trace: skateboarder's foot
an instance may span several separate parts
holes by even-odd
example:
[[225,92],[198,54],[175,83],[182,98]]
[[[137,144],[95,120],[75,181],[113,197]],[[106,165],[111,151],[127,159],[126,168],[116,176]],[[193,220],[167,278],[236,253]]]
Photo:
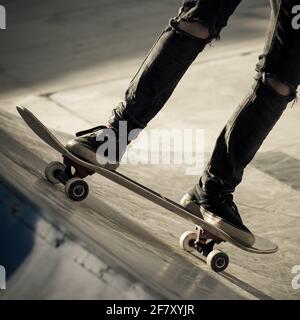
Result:
[[207,192],[199,183],[193,188],[181,199],[180,204],[188,210],[196,215],[200,215],[207,222],[222,230],[232,237],[242,242],[248,246],[252,246],[255,241],[255,237],[247,227],[243,223],[237,208],[233,200],[233,196],[229,193],[213,192]]
[[76,138],[71,140],[67,143],[66,148],[72,153],[81,159],[93,164],[101,166],[110,170],[116,170],[123,155],[126,149],[126,145],[122,147],[119,142],[118,134],[113,128],[109,128],[105,126],[99,126],[87,130],[76,133]]

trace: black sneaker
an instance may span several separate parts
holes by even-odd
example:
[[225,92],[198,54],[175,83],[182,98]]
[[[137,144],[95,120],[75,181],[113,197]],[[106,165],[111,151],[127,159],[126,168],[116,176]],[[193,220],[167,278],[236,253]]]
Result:
[[110,170],[116,170],[126,149],[127,144],[121,148],[120,147],[117,131],[112,128],[109,128],[105,126],[98,126],[93,128],[83,131],[76,133],[76,138],[71,140],[67,143],[66,148],[72,153],[81,159],[93,164],[98,165]]
[[207,222],[220,229],[232,237],[242,242],[248,246],[252,246],[255,241],[255,237],[247,227],[243,223],[237,208],[233,200],[233,197],[231,193],[223,193],[221,192],[205,191],[198,183],[181,199],[180,204],[192,213],[199,216]]

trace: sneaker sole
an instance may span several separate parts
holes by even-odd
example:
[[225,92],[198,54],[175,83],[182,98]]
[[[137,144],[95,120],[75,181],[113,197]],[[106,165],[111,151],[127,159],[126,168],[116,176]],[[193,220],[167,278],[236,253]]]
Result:
[[246,232],[231,224],[225,220],[218,216],[213,214],[202,207],[200,205],[200,210],[205,221],[209,223],[228,234],[229,235],[233,238],[237,240],[242,242],[244,244],[251,247],[254,244],[255,240],[255,236],[250,232]]

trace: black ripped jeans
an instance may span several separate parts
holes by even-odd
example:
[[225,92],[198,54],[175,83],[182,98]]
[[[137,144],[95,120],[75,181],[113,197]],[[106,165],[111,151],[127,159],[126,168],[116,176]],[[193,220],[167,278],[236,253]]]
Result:
[[[271,0],[271,20],[265,48],[256,67],[258,73],[256,81],[251,92],[230,118],[221,132],[218,138],[212,155],[201,178],[202,183],[209,189],[219,190],[223,192],[233,192],[236,186],[241,182],[244,170],[284,111],[288,103],[296,97],[296,90],[300,82],[300,29],[294,28],[292,21],[295,17],[293,7],[298,4],[300,0]],[[124,101],[114,111],[109,124],[117,129],[119,120],[128,120],[128,130],[139,128],[145,128],[147,124],[161,109],[192,62],[211,40],[219,38],[221,30],[227,25],[229,18],[242,0],[186,0],[179,12],[178,16],[170,20],[170,24],[162,33],[152,48],[132,81],[126,93]],[[178,24],[181,20],[200,23],[208,28],[211,36],[205,40],[193,37],[179,29]],[[291,96],[281,96],[265,82],[265,75],[272,76],[281,82],[289,85],[292,90]]]

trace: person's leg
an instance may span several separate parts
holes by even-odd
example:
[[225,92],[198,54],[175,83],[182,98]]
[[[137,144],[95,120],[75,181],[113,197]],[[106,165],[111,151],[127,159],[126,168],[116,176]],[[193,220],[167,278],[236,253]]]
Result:
[[260,56],[260,61],[257,66],[258,76],[251,93],[239,107],[226,124],[218,138],[211,158],[201,179],[204,186],[220,189],[226,192],[233,192],[236,186],[241,182],[243,174],[245,168],[253,158],[261,145],[267,136],[281,116],[287,105],[291,101],[296,97],[296,89],[299,83],[300,75],[300,30],[293,29],[292,24],[292,8],[296,1],[290,1],[272,0],[272,16],[268,38],[264,54]]
[[124,120],[128,121],[128,130],[139,128],[142,130],[161,109],[171,95],[180,80],[188,68],[205,46],[214,39],[219,37],[219,33],[227,23],[228,19],[235,9],[242,0],[186,0],[177,17],[171,19],[169,27],[165,29],[157,41],[152,48],[135,76],[132,80],[128,89],[126,92],[124,101],[114,110],[110,125],[117,129],[119,121]]
[[[171,95],[180,80],[194,60],[210,41],[218,37],[222,28],[226,25],[229,18],[241,0],[186,0],[177,16],[170,20],[170,24],[162,33],[143,62],[130,84],[126,92],[124,102],[114,109],[108,126],[113,128],[118,136],[119,124],[126,120],[128,133],[135,129],[143,129],[155,115],[159,112]],[[78,138],[74,139],[67,144],[67,148],[76,155],[98,165],[103,158],[102,166],[107,161],[113,164],[106,167],[115,169],[126,148],[121,142],[115,148],[117,152],[110,153],[115,154],[115,158],[106,154],[99,156],[102,151],[103,143],[102,137],[106,135],[106,131],[96,128],[79,133]]]
[[213,153],[199,182],[181,201],[183,205],[191,210],[195,211],[195,204],[200,205],[200,210],[206,220],[217,225],[249,245],[254,242],[254,237],[242,224],[237,207],[233,201],[232,193],[242,179],[244,170],[255,155],[259,148],[282,114],[289,102],[295,99],[297,86],[300,82],[300,30],[292,29],[292,8],[295,1],[272,0],[272,16],[269,35],[264,54],[260,56],[260,62],[257,67],[258,76],[250,94],[234,113],[221,132],[217,140]]

